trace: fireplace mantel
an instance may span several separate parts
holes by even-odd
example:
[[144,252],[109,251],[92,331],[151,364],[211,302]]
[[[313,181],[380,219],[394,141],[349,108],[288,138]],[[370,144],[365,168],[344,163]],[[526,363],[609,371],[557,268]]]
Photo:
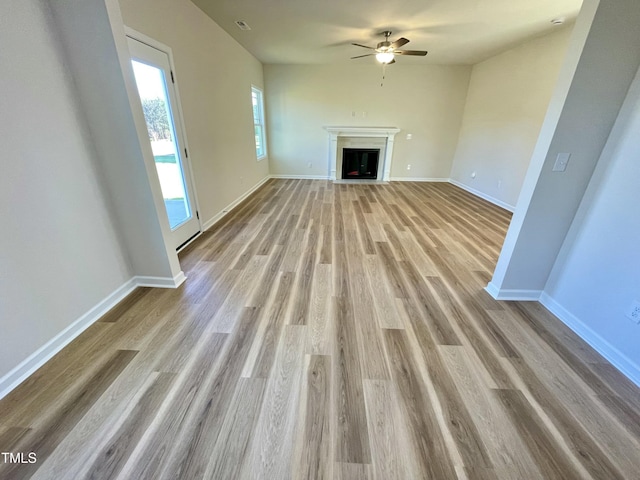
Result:
[[337,166],[336,166],[338,154],[338,137],[386,138],[386,146],[382,169],[383,174],[382,181],[389,181],[394,141],[395,136],[401,129],[393,127],[367,127],[345,126],[326,126],[325,129],[329,134],[329,175],[331,180],[337,180]]

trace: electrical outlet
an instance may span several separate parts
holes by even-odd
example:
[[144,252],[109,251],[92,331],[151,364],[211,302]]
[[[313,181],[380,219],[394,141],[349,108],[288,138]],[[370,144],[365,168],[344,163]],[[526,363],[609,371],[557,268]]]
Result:
[[411,164],[407,164],[407,170],[411,170]]
[[634,301],[629,308],[627,312],[626,316],[635,323],[640,323],[640,302],[636,301]]
[[308,168],[312,168],[312,162],[309,162],[308,164]]

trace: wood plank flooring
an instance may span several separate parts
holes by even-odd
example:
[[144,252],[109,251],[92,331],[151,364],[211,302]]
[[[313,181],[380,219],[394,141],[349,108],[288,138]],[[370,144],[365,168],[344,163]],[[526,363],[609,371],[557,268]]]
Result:
[[496,302],[483,291],[497,259],[511,215],[447,183],[343,184],[306,180],[271,180],[179,255],[188,280],[177,290],[139,288],[0,402],[0,452],[36,453],[36,463],[12,463],[0,457],[0,479],[380,479],[640,479],[640,391],[538,303]]

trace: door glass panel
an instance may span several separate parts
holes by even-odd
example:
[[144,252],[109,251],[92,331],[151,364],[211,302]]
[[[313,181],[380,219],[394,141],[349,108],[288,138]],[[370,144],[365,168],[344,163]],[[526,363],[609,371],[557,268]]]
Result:
[[168,99],[165,76],[162,69],[132,60],[133,69],[138,90],[142,105],[148,133],[169,221],[172,231],[192,217],[191,209],[186,192],[184,174],[179,153],[180,148],[176,140],[176,136],[170,103]]

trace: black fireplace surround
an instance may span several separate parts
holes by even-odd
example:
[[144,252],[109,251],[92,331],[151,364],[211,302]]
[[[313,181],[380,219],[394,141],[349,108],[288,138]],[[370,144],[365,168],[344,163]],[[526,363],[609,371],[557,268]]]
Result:
[[354,148],[343,148],[342,169],[342,179],[377,179],[380,149]]

